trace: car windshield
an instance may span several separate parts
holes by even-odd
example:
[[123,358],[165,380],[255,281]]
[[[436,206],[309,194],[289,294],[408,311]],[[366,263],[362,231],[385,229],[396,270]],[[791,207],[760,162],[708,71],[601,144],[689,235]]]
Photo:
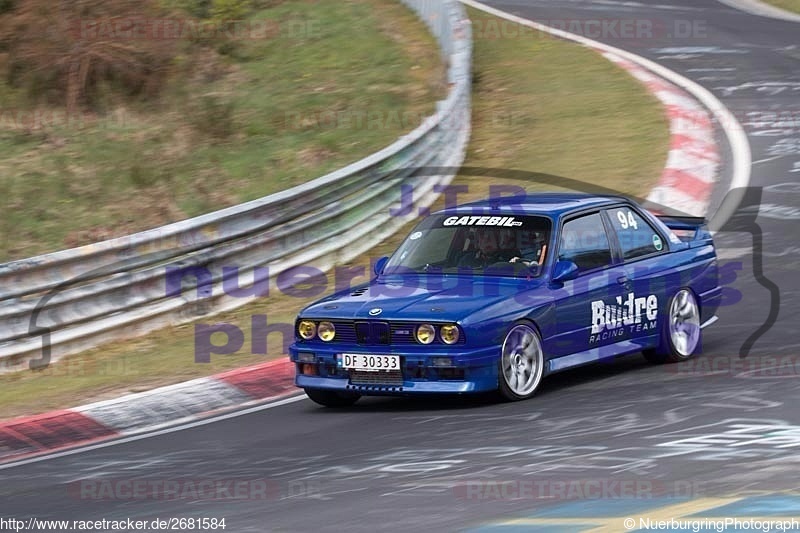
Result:
[[502,276],[538,276],[546,256],[551,230],[550,218],[542,216],[532,216],[434,215],[421,222],[391,257],[384,270],[385,274],[401,274],[405,272],[428,273],[465,273]]

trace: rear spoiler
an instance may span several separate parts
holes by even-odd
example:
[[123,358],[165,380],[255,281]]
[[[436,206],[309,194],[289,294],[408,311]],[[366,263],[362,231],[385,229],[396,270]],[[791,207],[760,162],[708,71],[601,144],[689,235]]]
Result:
[[707,219],[703,217],[683,216],[657,215],[655,216],[684,242],[711,241],[712,236],[707,227]]

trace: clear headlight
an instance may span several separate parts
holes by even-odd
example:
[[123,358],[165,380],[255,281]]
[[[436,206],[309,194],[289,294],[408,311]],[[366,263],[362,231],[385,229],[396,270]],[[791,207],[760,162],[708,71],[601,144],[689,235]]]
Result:
[[453,324],[449,324],[441,327],[440,331],[441,340],[447,344],[455,344],[459,339],[459,330],[457,325]]
[[334,325],[330,322],[326,321],[321,321],[318,326],[317,331],[319,338],[323,341],[328,342],[333,340],[335,336],[335,329]]
[[300,337],[306,340],[313,339],[316,334],[316,325],[313,321],[307,320],[301,320],[298,324],[298,333]]
[[429,344],[434,341],[436,332],[434,327],[429,324],[423,324],[417,327],[416,334],[416,340],[422,344]]

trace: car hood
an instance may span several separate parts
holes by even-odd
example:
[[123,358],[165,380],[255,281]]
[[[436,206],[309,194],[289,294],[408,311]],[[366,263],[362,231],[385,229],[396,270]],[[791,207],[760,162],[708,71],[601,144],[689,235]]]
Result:
[[[539,280],[527,280],[523,278],[459,278],[454,276],[445,280],[440,280],[435,288],[421,280],[414,283],[399,278],[376,279],[367,284],[333,294],[307,307],[301,312],[301,316],[310,318],[457,321],[501,303],[505,312],[513,310],[516,297],[524,292],[529,295],[542,284]],[[529,296],[525,298],[527,308],[532,304]]]

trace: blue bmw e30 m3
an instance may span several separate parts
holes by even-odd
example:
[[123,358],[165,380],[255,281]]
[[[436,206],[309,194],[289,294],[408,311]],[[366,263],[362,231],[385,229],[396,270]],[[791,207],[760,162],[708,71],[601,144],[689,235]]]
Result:
[[420,222],[391,257],[374,262],[375,278],[368,283],[326,297],[301,310],[295,325],[295,339],[289,354],[296,367],[296,383],[316,402],[330,407],[352,405],[361,395],[400,395],[473,392],[497,390],[510,401],[532,397],[544,376],[561,370],[639,351],[651,362],[684,361],[700,350],[702,328],[714,322],[721,295],[715,247],[702,218],[656,216],[625,197],[564,193],[543,193],[474,202],[434,213]]

